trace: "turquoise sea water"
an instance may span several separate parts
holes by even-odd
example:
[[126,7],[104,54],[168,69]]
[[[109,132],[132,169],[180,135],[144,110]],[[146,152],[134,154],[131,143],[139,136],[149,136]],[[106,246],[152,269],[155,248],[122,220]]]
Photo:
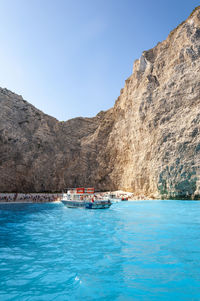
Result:
[[137,202],[123,202],[115,204],[109,209],[103,210],[68,209],[61,204],[0,204],[0,300],[38,300],[120,300],[200,300],[200,202],[190,201],[139,201]]

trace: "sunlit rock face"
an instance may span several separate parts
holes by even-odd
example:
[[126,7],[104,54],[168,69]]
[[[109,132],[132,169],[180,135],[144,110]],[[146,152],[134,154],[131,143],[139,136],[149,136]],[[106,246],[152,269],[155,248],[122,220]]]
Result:
[[113,109],[117,116],[107,144],[107,152],[114,158],[112,164],[114,168],[111,173],[111,177],[118,187],[141,194],[158,197],[188,197],[199,193],[200,140],[200,19],[200,8],[197,8],[187,20],[171,33],[165,41],[148,51],[144,51],[140,59],[134,62],[133,73],[126,81],[125,86]]
[[0,191],[59,191],[66,187],[75,186],[93,186],[101,190],[107,190],[124,189],[146,197],[165,198],[199,198],[200,194],[200,48],[200,8],[197,8],[187,20],[170,33],[167,39],[152,49],[143,52],[140,59],[135,61],[132,74],[126,81],[123,89],[113,108],[105,112],[100,112],[95,118],[77,118],[64,122],[59,122],[54,118],[44,114],[25,101],[19,96],[5,89],[1,89],[0,94]]

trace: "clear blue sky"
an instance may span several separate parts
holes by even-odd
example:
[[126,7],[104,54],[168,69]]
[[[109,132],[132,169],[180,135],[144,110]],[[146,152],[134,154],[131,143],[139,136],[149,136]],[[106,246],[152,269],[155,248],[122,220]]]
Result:
[[0,0],[0,86],[5,87],[21,95],[31,103],[44,112],[55,117],[60,120],[65,120],[79,116],[94,116],[101,110],[105,110],[112,107],[120,92],[126,78],[130,76],[134,60],[140,57],[143,51],[153,47],[160,41],[164,40],[172,29],[189,16],[192,10],[199,5],[199,1],[187,0],[170,0],[164,1],[152,0],[39,0]]

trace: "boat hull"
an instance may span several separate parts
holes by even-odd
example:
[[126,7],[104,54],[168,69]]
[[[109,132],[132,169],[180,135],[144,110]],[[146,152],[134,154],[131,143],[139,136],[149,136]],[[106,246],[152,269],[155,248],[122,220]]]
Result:
[[117,203],[122,201],[122,199],[120,198],[113,198],[109,200],[113,203]]
[[61,200],[61,202],[69,208],[75,208],[92,209],[107,209],[112,205],[111,202],[106,201],[92,202],[75,201],[69,200]]

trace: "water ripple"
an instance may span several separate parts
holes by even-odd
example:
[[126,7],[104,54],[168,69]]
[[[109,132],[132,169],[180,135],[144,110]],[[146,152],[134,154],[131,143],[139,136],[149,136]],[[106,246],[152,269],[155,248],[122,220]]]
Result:
[[68,209],[61,204],[10,204],[0,205],[0,301],[23,300],[39,301],[44,300],[120,300],[199,300],[200,292],[199,282],[200,278],[200,202],[164,201],[139,201],[137,202],[127,202],[114,204],[109,210],[90,210]]

